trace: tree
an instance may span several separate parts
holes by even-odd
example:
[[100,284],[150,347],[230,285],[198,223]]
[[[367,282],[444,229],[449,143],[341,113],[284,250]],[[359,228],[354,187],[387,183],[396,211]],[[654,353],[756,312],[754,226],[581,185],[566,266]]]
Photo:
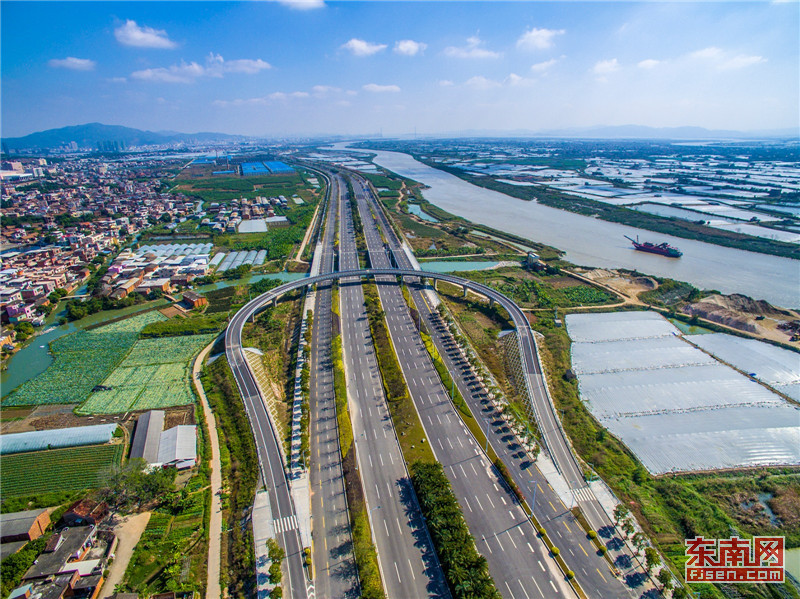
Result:
[[683,586],[678,586],[674,591],[672,595],[672,599],[688,599],[689,595],[687,590]]
[[645,554],[646,568],[648,573],[651,573],[653,569],[661,563],[661,559],[657,551],[652,547],[647,547],[645,550]]
[[673,578],[671,573],[668,568],[664,567],[658,572],[657,578],[662,585],[662,590],[670,590],[673,586]]
[[16,340],[19,341],[24,341],[28,339],[34,332],[34,326],[29,322],[23,321],[15,324]]
[[164,212],[159,218],[160,222],[168,223],[172,222],[172,216],[168,212]]
[[638,551],[642,551],[648,545],[648,541],[646,535],[641,531],[635,533],[632,539],[634,545]]
[[104,488],[99,491],[100,495],[110,505],[118,509],[127,509],[133,506],[139,507],[156,499],[168,500],[173,498],[172,493],[176,471],[172,468],[161,468],[145,471],[146,463],[143,459],[130,460],[124,467],[114,469],[111,474]]
[[616,524],[619,524],[621,520],[625,519],[629,515],[630,511],[626,505],[619,503],[615,508],[613,512]]
[[623,521],[621,526],[624,532],[628,535],[630,535],[634,533],[635,529],[635,527],[633,523],[630,519],[627,519]]

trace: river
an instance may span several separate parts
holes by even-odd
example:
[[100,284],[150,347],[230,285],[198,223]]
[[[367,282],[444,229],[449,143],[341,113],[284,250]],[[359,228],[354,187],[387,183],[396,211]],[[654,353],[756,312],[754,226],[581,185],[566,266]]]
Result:
[[[501,193],[476,186],[450,174],[423,164],[404,153],[368,150],[376,155],[373,162],[393,172],[429,186],[422,192],[426,200],[455,215],[558,248],[565,252],[565,258],[575,264],[595,267],[636,269],[641,272],[688,282],[702,289],[715,289],[725,293],[740,293],[784,307],[800,307],[800,261],[724,247],[648,231],[605,221],[514,198]],[[633,250],[625,235],[659,243],[665,241],[680,248],[684,254],[681,259],[670,259]],[[346,143],[337,143],[332,148],[339,150],[345,149]]]

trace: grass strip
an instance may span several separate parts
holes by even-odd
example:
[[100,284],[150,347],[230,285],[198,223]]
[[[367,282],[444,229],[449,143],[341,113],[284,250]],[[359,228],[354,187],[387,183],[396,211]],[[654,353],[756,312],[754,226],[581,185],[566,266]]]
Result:
[[446,390],[450,390],[451,399],[458,410],[468,419],[474,419],[464,399],[449,372],[443,362],[437,348],[436,348],[430,335],[424,332],[420,332],[422,338],[426,348]]
[[366,599],[383,599],[385,595],[381,579],[376,550],[372,540],[363,488],[358,472],[353,441],[352,425],[349,414],[344,369],[342,343],[339,318],[338,289],[334,289],[332,297],[333,315],[332,356],[334,375],[335,402],[342,464],[353,543],[353,551],[358,572],[361,589],[361,596]]
[[400,446],[407,464],[420,460],[431,463],[436,461],[429,444],[425,439],[425,433],[413,402],[408,392],[407,386],[389,335],[375,284],[363,284],[365,300],[370,328],[389,409]]

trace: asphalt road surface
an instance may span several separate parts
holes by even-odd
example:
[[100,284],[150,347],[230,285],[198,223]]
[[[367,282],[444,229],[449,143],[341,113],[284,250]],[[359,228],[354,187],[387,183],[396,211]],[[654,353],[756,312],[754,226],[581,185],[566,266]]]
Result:
[[245,322],[258,308],[257,302],[251,302],[231,318],[225,337],[226,355],[244,403],[254,436],[262,482],[268,490],[277,541],[286,553],[284,563],[286,575],[282,581],[284,596],[299,599],[308,598],[309,585],[303,562],[303,552],[295,510],[285,473],[276,435],[254,377],[244,357],[242,345],[242,330]]
[[[411,395],[436,458],[442,464],[451,483],[479,552],[486,558],[497,588],[503,596],[511,599],[530,598],[574,597],[574,593],[541,541],[521,506],[469,432],[456,412],[415,327],[400,288],[395,281],[378,283],[378,289],[393,343]],[[355,187],[371,264],[375,268],[390,267],[390,260],[371,212],[363,188]]]
[[[386,402],[364,303],[363,290],[359,279],[342,279],[340,283],[340,298],[343,351],[358,467],[366,499],[372,533],[375,542],[384,588],[389,599],[413,599],[419,597],[449,597],[449,592],[416,501]],[[341,207],[339,250],[340,269],[359,269],[355,234],[349,201],[344,200]]]
[[[311,343],[309,415],[311,463],[310,475],[312,529],[312,559],[314,566],[315,596],[319,598],[351,598],[360,596],[359,580],[354,555],[341,462],[336,414],[331,351],[332,337],[332,315],[331,308],[332,282],[317,285]],[[328,273],[334,271],[334,235],[338,210],[340,190],[337,179],[329,179],[327,206],[321,224],[322,232],[319,244],[319,273]]]

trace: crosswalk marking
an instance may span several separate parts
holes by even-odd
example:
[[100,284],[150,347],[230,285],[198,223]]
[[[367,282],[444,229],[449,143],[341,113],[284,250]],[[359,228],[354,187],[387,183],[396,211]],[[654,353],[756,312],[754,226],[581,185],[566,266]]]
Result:
[[296,516],[292,515],[279,519],[275,519],[273,523],[276,533],[281,533],[289,531],[298,528],[298,524],[296,518]]
[[578,501],[585,501],[589,502],[595,500],[593,493],[589,487],[584,487],[573,491]]

